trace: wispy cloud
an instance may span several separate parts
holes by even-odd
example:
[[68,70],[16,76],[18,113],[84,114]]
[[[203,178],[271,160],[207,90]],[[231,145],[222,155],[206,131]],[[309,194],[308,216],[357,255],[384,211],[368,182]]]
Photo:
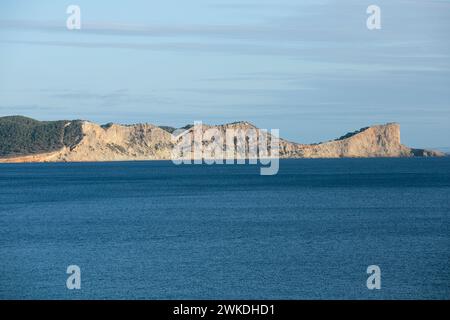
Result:
[[168,97],[164,97],[159,94],[148,92],[144,94],[140,93],[133,93],[126,89],[119,89],[104,93],[82,90],[70,90],[49,92],[49,97],[55,99],[60,102],[71,101],[84,102],[82,103],[93,105],[100,107],[122,107],[125,105],[162,105],[174,103],[174,100]]
[[[108,13],[101,9],[106,2],[86,2],[81,30],[66,30],[64,10],[56,12],[51,1],[47,1],[37,20],[31,20],[32,15],[12,1],[9,6],[12,18],[0,11],[0,83],[1,91],[0,112],[64,117],[81,117],[105,121],[149,119],[155,118],[166,123],[182,125],[196,119],[259,120],[268,127],[278,120],[281,127],[290,128],[292,136],[298,135],[298,128],[321,131],[326,127],[341,132],[336,123],[351,122],[350,128],[378,121],[441,121],[440,128],[448,131],[448,109],[450,77],[450,48],[448,40],[450,1],[377,0],[382,9],[382,29],[371,33],[366,27],[366,9],[370,2],[358,0],[250,0],[240,1],[213,0],[181,4],[175,8],[169,4],[142,1],[139,8],[111,1]],[[329,125],[318,128],[313,124],[325,120]],[[423,132],[417,131],[415,139],[423,139]],[[431,133],[427,137],[435,141]]]

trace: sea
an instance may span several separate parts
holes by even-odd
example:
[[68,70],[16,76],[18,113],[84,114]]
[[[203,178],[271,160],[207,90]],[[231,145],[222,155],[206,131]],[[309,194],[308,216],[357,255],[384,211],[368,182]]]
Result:
[[[438,158],[314,159],[281,160],[278,175],[262,176],[258,165],[176,165],[169,161],[88,163],[0,164],[0,299],[450,299],[450,157]],[[69,265],[79,267],[78,279],[79,289],[69,289],[68,279],[75,274],[67,273]],[[378,288],[368,285],[373,280],[369,266],[377,266]]]

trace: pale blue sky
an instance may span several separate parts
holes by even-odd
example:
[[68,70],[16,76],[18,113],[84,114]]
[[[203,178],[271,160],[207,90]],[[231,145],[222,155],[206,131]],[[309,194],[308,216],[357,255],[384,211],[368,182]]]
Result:
[[[109,122],[131,123],[140,122],[178,126],[198,120],[208,123],[221,123],[246,119],[263,128],[279,128],[282,137],[306,143],[328,140],[367,125],[394,121],[402,124],[402,142],[415,147],[449,147],[450,132],[450,1],[365,1],[361,0],[313,1],[285,0],[109,1],[1,0],[0,5],[0,115],[22,114],[42,120],[65,119],[87,119],[102,123]],[[77,31],[66,30],[66,7],[75,3],[81,7],[82,30]],[[382,30],[370,31],[366,28],[366,9],[372,3],[381,7]]]

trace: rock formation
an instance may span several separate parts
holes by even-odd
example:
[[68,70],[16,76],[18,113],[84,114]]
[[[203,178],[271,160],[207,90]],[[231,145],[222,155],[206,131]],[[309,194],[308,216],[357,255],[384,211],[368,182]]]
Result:
[[[26,134],[20,131],[22,137],[16,137],[9,127],[3,130],[0,120],[0,146],[7,145],[0,157],[0,162],[68,162],[144,160],[170,160],[174,142],[172,135],[174,128],[157,126],[149,124],[124,125],[110,124],[102,126],[88,121],[67,121],[57,127],[53,126],[52,132],[48,133],[34,120],[21,117],[34,125],[27,129]],[[280,138],[279,151],[280,158],[328,158],[351,157],[403,157],[426,156],[444,156],[442,152],[420,149],[413,149],[400,144],[400,125],[395,123],[390,123],[385,125],[377,125],[361,129],[335,140],[313,145],[294,143]],[[203,131],[214,128],[223,133],[227,129],[245,130],[258,129],[248,122],[238,122],[229,124],[214,126],[203,125]],[[39,135],[40,149],[24,147],[23,136],[27,137],[29,144],[36,136],[36,128],[40,128]],[[21,151],[14,151],[20,138]],[[52,141],[51,147],[46,148],[45,141]],[[184,128],[188,132],[192,131],[193,127],[188,126]]]

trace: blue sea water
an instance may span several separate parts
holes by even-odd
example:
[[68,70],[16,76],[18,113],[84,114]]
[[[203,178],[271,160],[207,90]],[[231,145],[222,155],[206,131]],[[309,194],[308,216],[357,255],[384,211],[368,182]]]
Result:
[[[280,299],[450,299],[450,158],[413,158],[409,159],[327,159],[282,160],[278,176],[259,176],[259,167],[248,165],[175,165],[167,161],[100,163],[0,164],[0,298],[51,299]],[[68,290],[66,268],[74,264],[81,267],[81,290]],[[381,269],[381,290],[367,290],[368,265],[378,265]]]

